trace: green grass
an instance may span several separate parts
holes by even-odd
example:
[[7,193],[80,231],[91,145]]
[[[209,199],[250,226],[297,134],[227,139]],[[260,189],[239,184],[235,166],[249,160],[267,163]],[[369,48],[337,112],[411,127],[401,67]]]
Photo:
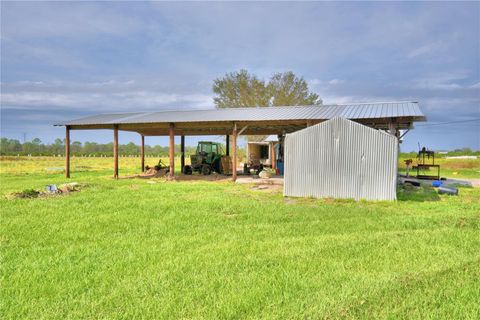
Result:
[[[91,170],[72,173],[72,180],[86,185],[80,192],[49,198],[1,200],[1,275],[0,318],[5,319],[81,319],[89,318],[128,319],[196,318],[221,319],[361,318],[476,319],[480,311],[480,188],[461,188],[459,196],[438,196],[428,189],[401,192],[398,202],[363,202],[305,199],[284,199],[280,193],[250,190],[248,186],[222,182],[168,182],[158,179],[154,185],[138,179],[113,180],[107,164],[111,158],[87,163]],[[66,182],[60,173],[46,173],[40,163],[35,170],[1,170],[0,194]],[[132,160],[131,164],[125,162],[123,172],[134,172],[138,162]],[[5,160],[0,163],[4,169],[14,165]]]

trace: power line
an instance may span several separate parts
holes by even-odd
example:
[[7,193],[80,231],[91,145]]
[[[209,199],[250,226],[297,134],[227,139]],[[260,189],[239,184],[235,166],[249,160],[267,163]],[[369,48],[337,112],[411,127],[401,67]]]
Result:
[[415,127],[422,126],[428,126],[443,125],[450,124],[461,123],[477,121],[480,121],[480,118],[478,118],[474,119],[465,120],[453,121],[440,123],[424,124],[415,125],[417,126]]

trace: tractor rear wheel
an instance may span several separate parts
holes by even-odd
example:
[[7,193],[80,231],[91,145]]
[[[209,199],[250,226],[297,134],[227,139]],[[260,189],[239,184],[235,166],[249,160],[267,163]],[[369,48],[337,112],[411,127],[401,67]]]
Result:
[[193,171],[191,166],[187,165],[184,168],[183,173],[186,175],[192,175]]
[[201,171],[203,175],[210,175],[211,173],[211,167],[208,165],[203,165]]

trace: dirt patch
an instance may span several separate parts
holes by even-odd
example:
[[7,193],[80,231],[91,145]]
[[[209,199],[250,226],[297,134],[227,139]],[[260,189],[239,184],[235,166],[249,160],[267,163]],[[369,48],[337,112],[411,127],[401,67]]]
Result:
[[63,184],[58,186],[52,185],[47,186],[46,190],[28,189],[18,192],[14,192],[6,194],[5,196],[8,200],[19,199],[31,199],[38,198],[53,197],[68,194],[72,192],[76,192],[81,190],[80,189],[85,186],[77,183],[69,183]]
[[468,181],[472,184],[473,187],[480,187],[480,179],[464,179]]
[[263,179],[256,176],[238,176],[236,183],[241,184],[247,184],[268,185],[278,185],[283,186],[283,177],[278,176],[270,177],[272,178]]
[[214,173],[213,174],[207,175],[183,175],[185,174],[177,175],[175,176],[175,180],[180,181],[227,181],[231,179],[231,177]]
[[164,169],[157,170],[154,168],[149,168],[149,169],[144,172],[144,173],[120,177],[120,179],[131,179],[138,178],[143,179],[160,178],[165,177],[166,173],[166,170]]
[[26,189],[20,192],[13,192],[6,195],[7,199],[11,199],[30,198],[37,198],[40,194],[40,192],[34,189]]
[[172,178],[168,175],[165,169],[157,170],[153,168],[148,169],[148,170],[141,174],[120,177],[120,179],[132,179],[136,178],[143,179],[149,179],[164,178],[168,181],[227,181],[231,179],[231,177],[218,174],[214,173],[209,175],[202,175],[192,174],[194,175],[177,174]]
[[284,189],[282,185],[274,184],[257,184],[250,187],[250,190],[258,191],[271,192],[278,192]]
[[286,197],[285,196],[284,201],[287,205],[288,204],[294,205],[298,203],[299,202],[295,199]]

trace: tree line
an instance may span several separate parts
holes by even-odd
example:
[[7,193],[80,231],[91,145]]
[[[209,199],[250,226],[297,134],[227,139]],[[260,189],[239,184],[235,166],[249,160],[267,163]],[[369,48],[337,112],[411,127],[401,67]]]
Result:
[[[37,156],[52,156],[65,155],[65,144],[63,139],[56,139],[53,144],[45,144],[38,138],[22,143],[18,140],[14,139],[10,139],[2,137],[0,141],[0,155],[5,156],[24,156],[28,155]],[[113,156],[113,143],[108,143],[104,144],[93,142],[88,142],[82,143],[78,141],[73,141],[70,145],[70,149],[71,155],[80,156]],[[145,155],[164,157],[168,156],[169,148],[158,145],[151,146],[145,145]],[[118,150],[121,155],[140,155],[140,146],[131,142],[127,144],[119,144]],[[195,153],[196,147],[190,146],[185,146],[185,153],[188,155]],[[180,153],[180,145],[175,145],[175,153]]]

